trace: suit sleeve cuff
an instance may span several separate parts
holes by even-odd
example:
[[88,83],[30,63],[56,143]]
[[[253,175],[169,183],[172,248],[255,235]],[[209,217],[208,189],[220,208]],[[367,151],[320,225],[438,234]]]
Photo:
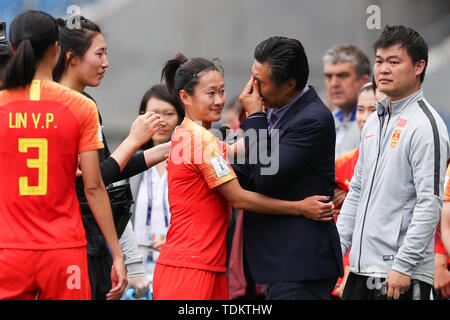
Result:
[[245,131],[251,128],[256,129],[267,129],[267,121],[266,117],[260,116],[256,116],[254,117],[250,117],[245,120],[241,125],[241,129]]

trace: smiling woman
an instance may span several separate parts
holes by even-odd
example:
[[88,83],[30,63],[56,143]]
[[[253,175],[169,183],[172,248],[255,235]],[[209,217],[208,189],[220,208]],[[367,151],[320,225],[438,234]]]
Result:
[[[248,209],[258,213],[286,215],[300,215],[310,212],[318,213],[324,221],[331,219],[333,207],[332,203],[323,203],[321,197],[312,197],[296,202],[278,200],[242,189],[228,160],[228,154],[232,148],[215,137],[209,130],[212,122],[220,120],[222,109],[225,103],[225,87],[220,69],[212,62],[202,58],[187,59],[179,53],[175,58],[167,61],[162,74],[168,88],[175,98],[180,100],[185,107],[186,115],[180,126],[176,128],[171,140],[172,144],[167,166],[169,195],[168,196],[171,215],[171,222],[165,243],[156,262],[153,281],[154,299],[228,299],[228,289],[226,273],[226,243],[225,239],[229,221],[231,205],[237,209]],[[256,87],[254,92],[259,95]]]
[[217,66],[215,63],[202,58],[194,58],[189,60],[180,53],[173,59],[168,61],[163,71],[163,76],[167,79],[166,83],[169,91],[177,97],[184,104],[186,112],[186,117],[192,120],[201,122],[204,127],[208,129],[211,127],[211,123],[221,119],[221,113],[226,100],[225,87],[223,80],[223,71],[216,59]]

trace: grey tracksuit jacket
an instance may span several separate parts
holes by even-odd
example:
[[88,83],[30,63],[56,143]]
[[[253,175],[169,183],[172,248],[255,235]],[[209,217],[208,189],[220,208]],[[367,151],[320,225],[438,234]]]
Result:
[[337,223],[343,255],[351,246],[350,257],[350,271],[357,274],[385,278],[391,269],[433,285],[434,259],[434,234],[441,212],[446,166],[450,148],[447,128],[442,119],[423,97],[421,90],[408,97],[391,103],[391,115],[387,111],[388,103],[386,99],[377,103],[377,112],[372,114],[366,122],[362,132],[359,157],[350,186],[350,190],[343,204]]

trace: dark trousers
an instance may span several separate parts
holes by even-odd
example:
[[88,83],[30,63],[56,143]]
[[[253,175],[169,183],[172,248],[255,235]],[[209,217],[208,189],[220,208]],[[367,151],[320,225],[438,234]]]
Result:
[[[359,275],[352,273],[350,273],[346,282],[342,298],[344,300],[386,300],[386,291],[379,289],[378,290],[376,285],[385,281],[385,278],[378,278]],[[429,300],[432,287],[431,285],[418,280],[412,279],[411,284],[407,292],[401,294],[399,300]]]
[[112,257],[109,252],[105,252],[105,254],[100,256],[92,256],[88,255],[88,266],[92,300],[106,300],[106,294],[110,291],[112,286],[111,281],[111,270],[113,261]]
[[86,233],[87,244],[88,262],[89,275],[92,300],[106,300],[106,294],[110,291],[112,286],[111,281],[111,270],[113,262],[113,259],[109,251],[104,237],[93,215],[82,215],[83,222]]
[[337,278],[333,278],[329,279],[311,280],[274,283],[270,285],[267,296],[267,300],[331,300],[331,294],[337,281]]

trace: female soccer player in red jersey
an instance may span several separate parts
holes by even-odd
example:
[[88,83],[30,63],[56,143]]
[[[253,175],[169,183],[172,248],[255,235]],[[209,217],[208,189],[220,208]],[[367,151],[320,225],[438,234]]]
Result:
[[58,43],[58,26],[55,19],[46,13],[38,11],[27,11],[17,16],[10,26],[10,39],[14,55],[7,66],[5,74],[5,90],[0,91],[0,191],[0,292],[0,299],[91,299],[89,283],[86,247],[86,236],[82,223],[75,187],[75,175],[79,157],[85,174],[83,175],[86,197],[113,254],[113,266],[111,274],[114,292],[123,290],[127,284],[123,255],[117,238],[107,193],[100,175],[97,152],[103,145],[98,138],[98,117],[95,104],[84,96],[52,81],[52,71],[56,64],[60,51]]
[[318,221],[332,219],[333,204],[320,201],[327,201],[326,197],[315,196],[296,202],[277,200],[241,188],[234,172],[229,163],[227,154],[232,148],[220,141],[209,131],[212,122],[220,120],[222,109],[225,103],[225,89],[222,74],[214,63],[202,58],[187,59],[180,53],[174,58],[168,61],[163,70],[163,77],[170,92],[180,99],[185,108],[186,116],[182,123],[174,132],[168,166],[169,203],[172,216],[165,244],[156,263],[153,285],[155,299],[228,299],[228,290],[226,274],[226,244],[225,237],[229,221],[230,204],[235,207],[263,213],[297,215],[314,215]]
[[[86,87],[96,87],[100,85],[106,70],[110,66],[106,55],[107,51],[106,43],[99,26],[90,20],[80,16],[78,19],[80,23],[80,28],[69,28],[63,19],[58,19],[60,30],[59,38],[61,49],[61,55],[53,74],[55,79],[61,84],[82,93],[93,100],[91,96],[84,92]],[[164,160],[164,156],[169,150],[169,143],[163,144],[140,153],[135,153],[140,146],[148,141],[159,129],[162,121],[159,115],[150,112],[140,115],[132,124],[129,135],[117,148],[111,155],[103,132],[99,133],[105,146],[98,151],[102,176],[105,185],[133,176]],[[93,299],[119,299],[123,293],[111,294],[111,284],[106,276],[111,268],[112,261],[104,240],[91,213],[82,206],[82,215],[84,226],[88,235],[88,254],[89,272]],[[129,277],[130,284],[134,287],[149,289],[149,282],[145,275],[144,268],[132,229],[131,223],[128,224],[120,240],[125,257],[125,263]],[[85,195],[83,194],[82,179],[77,178],[77,193],[79,200],[84,202]]]

